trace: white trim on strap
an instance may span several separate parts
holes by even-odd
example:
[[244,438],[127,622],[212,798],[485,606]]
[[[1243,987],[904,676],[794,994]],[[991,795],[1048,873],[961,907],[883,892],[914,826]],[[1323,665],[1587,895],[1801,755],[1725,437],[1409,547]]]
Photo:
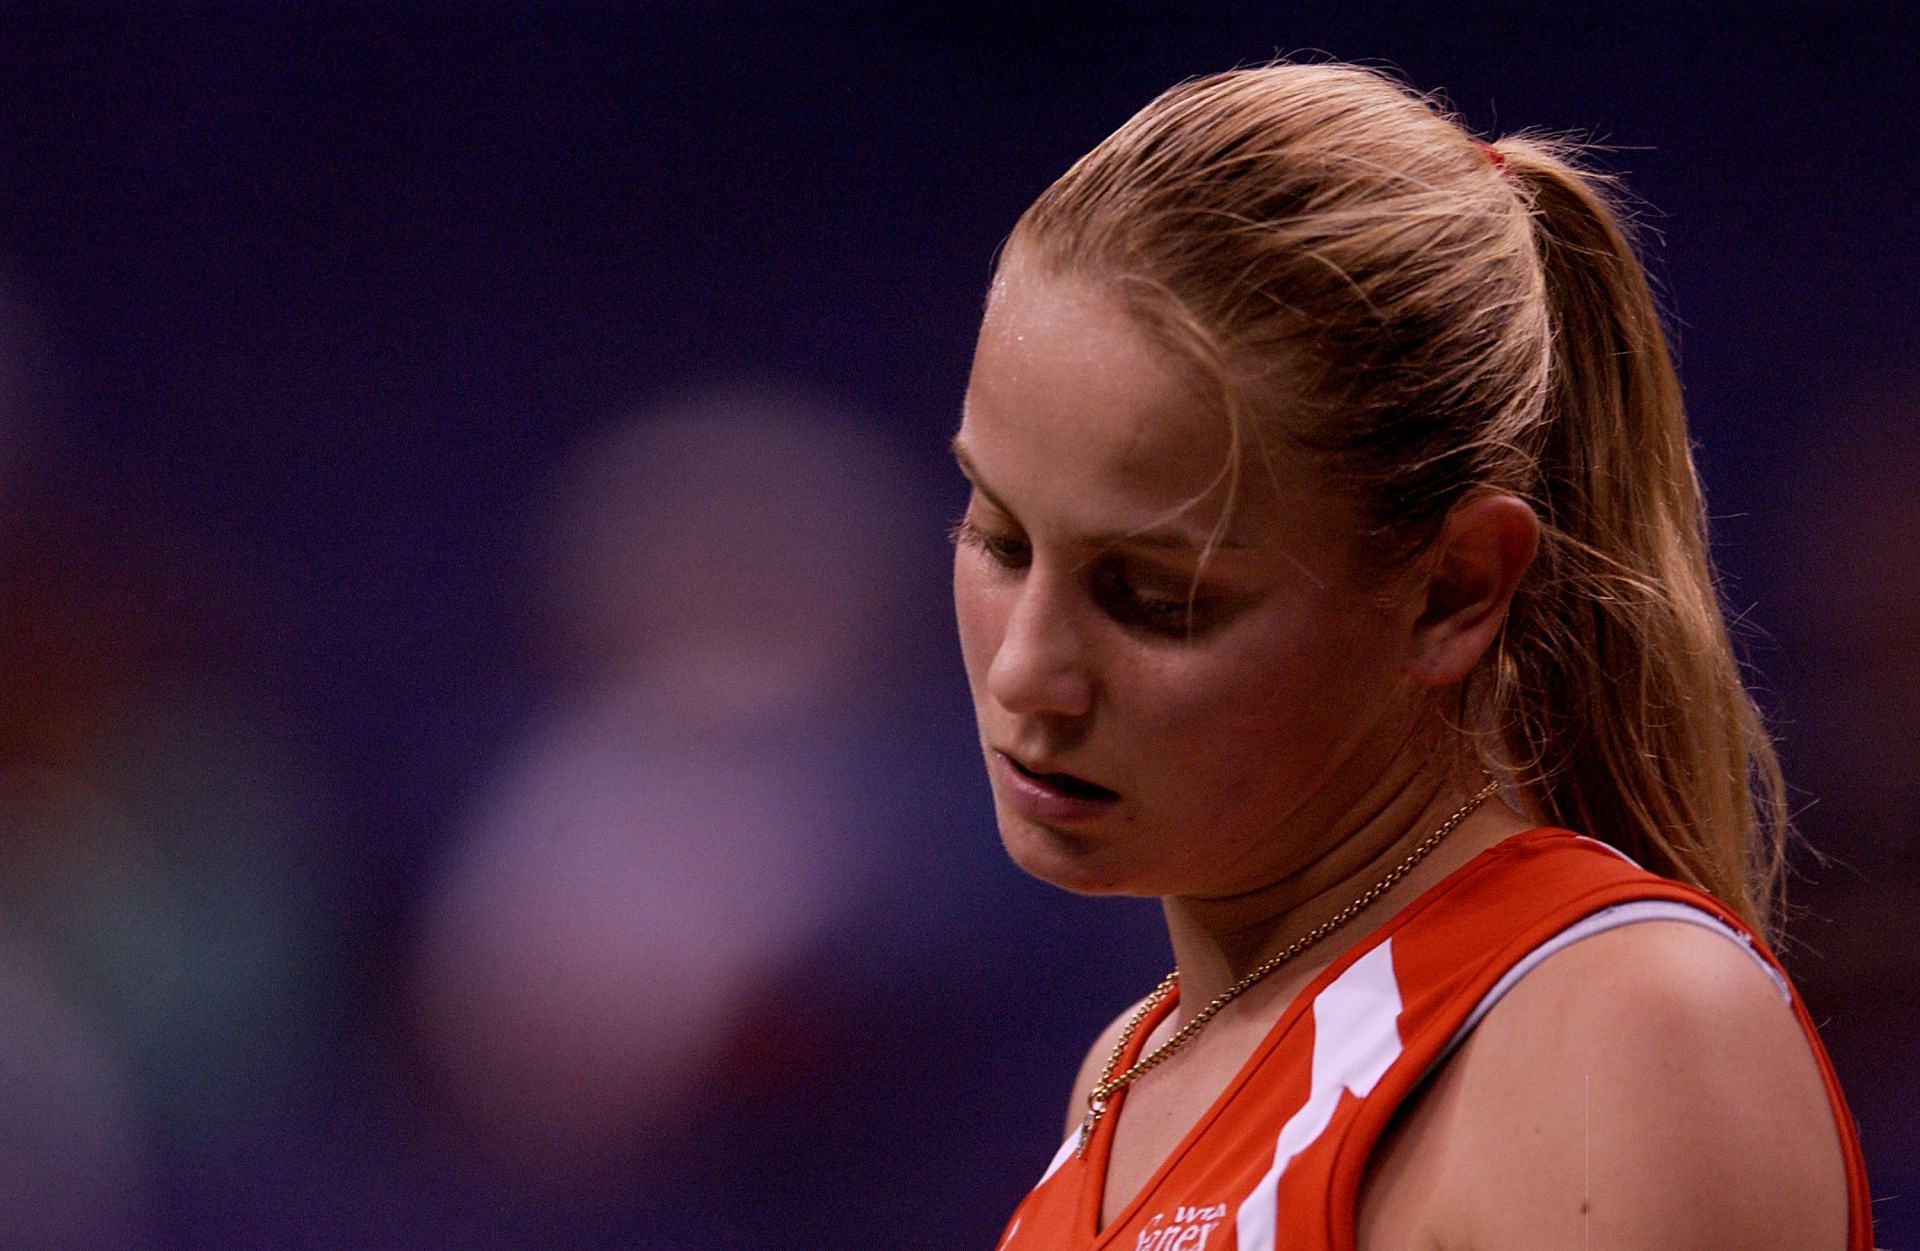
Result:
[[1733,941],[1764,971],[1784,1002],[1791,1003],[1791,993],[1783,977],[1744,934],[1701,909],[1688,904],[1665,900],[1637,900],[1604,908],[1572,924],[1527,954],[1490,988],[1456,1032],[1435,1062],[1436,1066],[1454,1050],[1489,1011],[1527,974],[1549,957],[1586,938],[1628,925],[1651,921],[1675,921],[1700,926]]
[[1079,1135],[1077,1131],[1069,1134],[1058,1150],[1035,1188],[1049,1180],[1075,1151]]

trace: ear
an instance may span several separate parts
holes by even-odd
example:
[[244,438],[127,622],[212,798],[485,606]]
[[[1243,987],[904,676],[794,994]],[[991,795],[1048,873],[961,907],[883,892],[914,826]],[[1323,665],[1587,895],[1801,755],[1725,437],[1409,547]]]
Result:
[[1442,687],[1462,680],[1491,645],[1502,624],[1516,586],[1537,551],[1540,523],[1530,506],[1514,496],[1500,494],[1473,498],[1455,506],[1429,552],[1423,607],[1414,623],[1410,654],[1410,672],[1418,682]]

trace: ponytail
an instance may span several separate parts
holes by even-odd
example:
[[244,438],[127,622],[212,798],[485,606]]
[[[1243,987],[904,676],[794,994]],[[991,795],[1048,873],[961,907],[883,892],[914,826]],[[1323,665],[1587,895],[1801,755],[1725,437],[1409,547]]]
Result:
[[1687,435],[1680,388],[1645,272],[1597,177],[1581,172],[1545,143],[1519,139],[1500,144],[1505,170],[1531,211],[1551,322],[1552,351],[1534,504],[1544,525],[1541,551],[1514,599],[1492,667],[1491,716],[1522,793],[1545,820],[1603,838],[1650,869],[1709,890],[1762,934],[1775,936],[1789,818],[1779,762],[1732,648],[1709,557],[1704,505]]

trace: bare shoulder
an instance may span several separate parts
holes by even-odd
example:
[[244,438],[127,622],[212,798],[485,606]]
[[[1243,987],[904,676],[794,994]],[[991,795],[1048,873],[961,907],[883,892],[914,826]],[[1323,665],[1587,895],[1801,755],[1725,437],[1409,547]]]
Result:
[[1078,1130],[1087,1110],[1087,1097],[1099,1081],[1112,1054],[1126,1026],[1146,1001],[1144,997],[1120,1013],[1100,1034],[1092,1044],[1083,1060],[1075,1080],[1066,1115],[1066,1133],[1071,1134]]
[[1724,935],[1676,921],[1633,924],[1583,940],[1546,959],[1493,1009],[1424,1095],[1408,1136],[1455,1198],[1432,1216],[1439,1243],[1488,1250],[1550,1246],[1712,1246],[1718,1248],[1843,1248],[1846,1240],[1847,1206],[1843,1158],[1825,1087],[1800,1025],[1770,975]]

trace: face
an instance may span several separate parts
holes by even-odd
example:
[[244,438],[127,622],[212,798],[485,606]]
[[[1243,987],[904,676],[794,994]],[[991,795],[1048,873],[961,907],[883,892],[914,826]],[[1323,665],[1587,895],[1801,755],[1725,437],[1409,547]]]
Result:
[[1326,808],[1400,732],[1413,687],[1404,662],[1409,616],[1363,586],[1346,561],[1354,520],[1305,466],[1278,452],[1246,456],[1231,510],[1223,478],[1231,447],[1226,421],[1202,401],[1181,368],[1104,288],[1009,262],[995,283],[974,359],[956,453],[974,489],[956,535],[954,590],[962,649],[1004,843],[1017,864],[1046,881],[1087,893],[1222,896],[1257,888],[1303,867],[1325,849],[1311,841]]

